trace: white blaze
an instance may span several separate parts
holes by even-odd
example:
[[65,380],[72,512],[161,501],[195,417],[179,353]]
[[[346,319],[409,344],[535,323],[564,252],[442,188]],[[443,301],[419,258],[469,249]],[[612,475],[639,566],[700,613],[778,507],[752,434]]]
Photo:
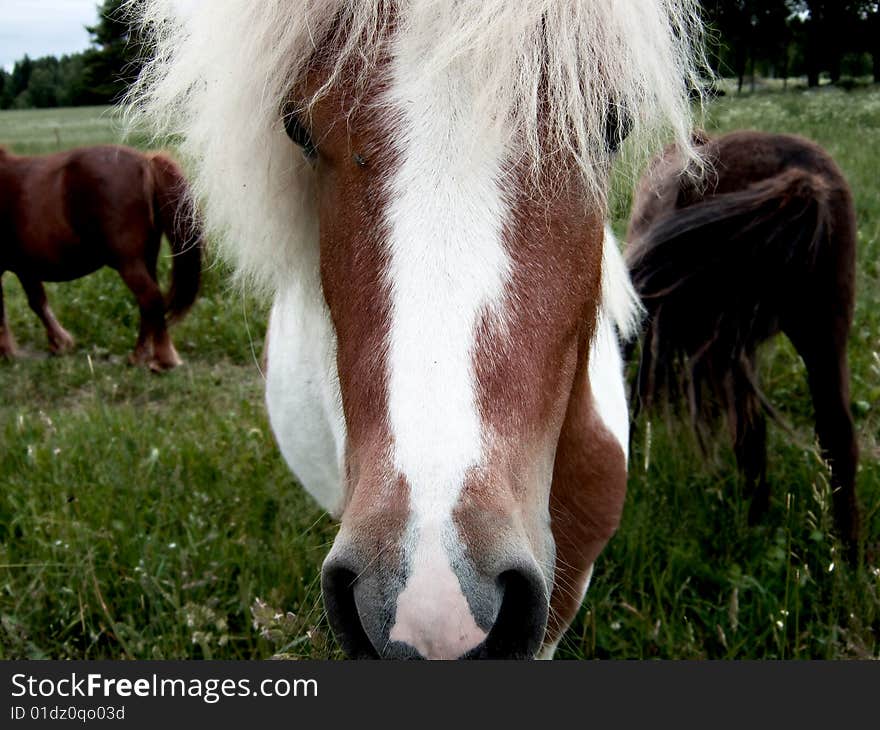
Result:
[[[391,316],[388,358],[388,391],[394,465],[409,483],[413,543],[407,546],[411,572],[398,602],[391,638],[405,641],[424,653],[452,658],[480,642],[485,635],[476,625],[450,563],[450,553],[458,543],[451,517],[467,472],[481,462],[484,444],[473,359],[478,326],[485,312],[499,313],[512,266],[501,237],[508,210],[500,189],[504,149],[503,140],[470,110],[475,90],[457,85],[454,67],[426,82],[419,70],[419,49],[401,38],[395,56],[391,94],[393,107],[401,113],[397,145],[401,165],[390,183],[386,216],[390,259],[387,274],[391,295]],[[432,600],[445,618],[438,624],[439,611],[425,611]]]

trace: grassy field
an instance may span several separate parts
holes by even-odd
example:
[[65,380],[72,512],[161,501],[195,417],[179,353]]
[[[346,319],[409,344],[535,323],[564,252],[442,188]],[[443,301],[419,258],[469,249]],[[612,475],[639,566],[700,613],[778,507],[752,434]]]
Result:
[[[73,355],[46,358],[43,333],[13,276],[3,277],[10,321],[25,356],[0,371],[0,657],[105,658],[235,658],[339,656],[322,617],[317,571],[336,528],[298,488],[280,459],[265,418],[258,360],[263,347],[265,308],[229,289],[221,266],[206,271],[203,297],[172,335],[187,365],[161,378],[123,364],[136,334],[137,312],[129,293],[111,271],[47,289],[58,317],[79,341]],[[782,341],[764,351],[764,386],[795,432],[794,438],[771,426],[769,462],[774,501],[766,525],[749,529],[730,450],[720,446],[711,464],[703,463],[686,428],[638,425],[629,491],[622,527],[600,559],[587,601],[557,655],[564,658],[831,658],[880,656],[880,567],[870,562],[855,569],[841,562],[831,527],[827,474],[814,446],[811,408],[802,366],[788,343]],[[719,100],[710,108],[706,126],[715,131],[746,127],[806,134],[823,144],[839,161],[854,188],[860,225],[859,301],[850,350],[854,404],[862,450],[859,486],[869,544],[880,540],[880,153],[880,90],[767,93]],[[0,114],[0,143],[27,154],[119,138],[119,127],[110,111],[98,108]],[[613,211],[617,230],[624,229],[632,179],[621,175]]]

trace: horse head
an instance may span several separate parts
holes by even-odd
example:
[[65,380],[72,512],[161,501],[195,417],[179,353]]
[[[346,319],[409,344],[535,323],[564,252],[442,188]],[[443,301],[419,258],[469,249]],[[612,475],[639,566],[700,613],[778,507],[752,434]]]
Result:
[[302,484],[342,525],[321,572],[325,604],[332,628],[348,654],[360,657],[528,657],[551,652],[580,604],[598,554],[618,525],[624,497],[628,422],[616,328],[629,328],[636,304],[614,241],[606,232],[604,198],[613,149],[627,132],[655,119],[670,120],[683,147],[688,148],[687,102],[681,75],[691,72],[688,33],[694,16],[690,2],[541,3],[365,2],[246,3],[229,0],[168,24],[162,2],[149,5],[147,19],[160,29],[158,60],[148,67],[139,90],[156,117],[181,120],[185,150],[201,162],[198,183],[211,222],[241,270],[268,284],[275,296],[268,337],[267,406],[281,451]]

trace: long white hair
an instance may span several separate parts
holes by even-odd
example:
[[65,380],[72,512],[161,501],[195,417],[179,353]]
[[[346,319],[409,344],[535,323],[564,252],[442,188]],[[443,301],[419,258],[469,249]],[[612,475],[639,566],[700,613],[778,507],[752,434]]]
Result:
[[201,202],[209,229],[243,275],[271,290],[305,259],[316,260],[317,227],[309,193],[313,175],[283,131],[282,109],[292,87],[328,37],[333,39],[328,86],[333,84],[346,63],[356,59],[365,74],[372,72],[391,34],[407,34],[407,41],[423,47],[423,71],[427,76],[456,64],[482,92],[477,102],[487,120],[505,125],[535,170],[548,150],[559,151],[575,163],[594,199],[603,200],[608,165],[607,138],[609,111],[625,111],[634,124],[633,131],[645,144],[656,143],[661,135],[673,138],[691,160],[689,89],[699,88],[702,63],[696,0],[294,0],[149,0],[131,4],[157,51],[128,97],[131,114],[148,118],[158,133],[180,135],[179,149],[192,165],[194,190]]

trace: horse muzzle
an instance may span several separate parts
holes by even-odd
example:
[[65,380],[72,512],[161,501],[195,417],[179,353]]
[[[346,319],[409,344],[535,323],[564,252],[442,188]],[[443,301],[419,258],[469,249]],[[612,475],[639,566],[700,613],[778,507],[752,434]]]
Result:
[[381,555],[369,557],[351,546],[337,542],[324,564],[322,571],[322,586],[325,608],[334,633],[347,656],[358,659],[532,659],[541,647],[548,617],[549,593],[545,579],[533,557],[527,552],[509,554],[491,569],[477,568],[465,558],[450,561],[445,554],[416,553],[398,565]]

